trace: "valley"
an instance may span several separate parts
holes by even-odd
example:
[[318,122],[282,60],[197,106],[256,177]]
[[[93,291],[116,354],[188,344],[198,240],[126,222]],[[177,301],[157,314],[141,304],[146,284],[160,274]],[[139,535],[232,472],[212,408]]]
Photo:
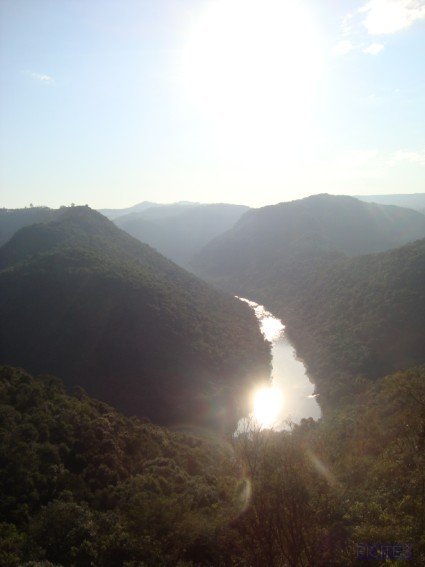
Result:
[[[199,237],[200,215],[197,204],[179,205],[186,228],[198,242],[184,261],[192,274],[136,238],[88,207],[3,212],[9,237],[0,249],[0,405],[0,457],[3,467],[0,476],[0,563],[11,567],[47,559],[47,565],[241,565],[262,567],[267,556],[267,565],[356,565],[361,541],[388,541],[412,554],[412,565],[420,565],[424,556],[423,523],[425,360],[425,217],[414,210],[366,204],[349,197],[318,195],[298,201],[243,212],[229,229],[222,222],[222,207],[212,208],[215,227],[206,243]],[[179,242],[180,226],[172,223],[162,233],[166,240]],[[175,212],[175,207],[149,207],[151,218]]]
[[157,0],[0,0],[0,567],[362,567],[425,567],[425,0]]

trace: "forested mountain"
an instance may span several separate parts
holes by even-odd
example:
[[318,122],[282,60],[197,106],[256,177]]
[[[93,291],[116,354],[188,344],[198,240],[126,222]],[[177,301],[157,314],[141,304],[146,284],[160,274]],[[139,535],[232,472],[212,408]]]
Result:
[[22,228],[0,250],[0,363],[20,365],[33,372],[51,372],[64,379],[68,385],[79,385],[129,414],[146,415],[161,423],[194,422],[228,427],[239,414],[254,381],[268,378],[270,350],[262,338],[254,315],[247,306],[227,295],[218,292],[117,228],[103,216],[84,206],[62,210],[55,221]]
[[[12,567],[97,565],[101,567],[170,566],[234,566],[355,567],[369,544],[378,553],[377,566],[405,555],[411,565],[423,566],[425,559],[425,420],[425,238],[387,251],[375,252],[421,232],[420,213],[319,195],[292,206],[282,216],[283,205],[247,212],[232,230],[216,239],[197,262],[228,290],[262,302],[285,321],[287,331],[315,382],[324,416],[319,421],[305,420],[286,431],[263,430],[250,421],[237,437],[221,433],[232,428],[255,381],[268,378],[269,350],[259,334],[256,318],[246,305],[209,287],[85,206],[54,211],[53,220],[21,228],[0,250],[0,363],[15,364],[42,375],[34,378],[21,369],[0,366],[0,565]],[[124,410],[168,424],[214,425],[216,432],[191,427],[198,435],[171,431],[135,417],[124,417],[111,407],[90,397],[90,392]],[[73,394],[48,372],[61,377]]]
[[365,203],[351,197],[322,194],[299,200],[248,211],[233,228],[205,246],[195,259],[192,265],[195,272],[224,286],[228,281],[230,289],[243,278],[260,285],[264,278],[272,280],[270,271],[290,260],[294,256],[303,256],[334,253],[341,253],[352,256],[388,250],[425,236],[425,217],[417,212],[403,208]]
[[425,209],[425,193],[416,193],[412,194],[401,194],[379,195],[360,195],[355,197],[363,201],[387,205],[394,205],[413,209],[424,213]]
[[0,209],[0,246],[6,242],[18,230],[23,227],[36,223],[45,222],[53,219],[58,211],[47,207],[29,207],[31,208],[17,209]]
[[287,285],[283,278],[265,293],[265,298],[282,317],[288,326],[288,332],[295,342],[298,352],[305,360],[324,404],[338,405],[346,401],[357,387],[357,377],[375,379],[388,373],[425,363],[425,238],[397,249],[378,254],[329,261],[317,266],[314,272],[305,270],[303,279],[293,286]]
[[[62,382],[50,376],[33,377],[18,369],[0,367],[0,564],[8,567],[67,566],[129,567],[138,565],[173,566],[248,566],[281,565],[329,567],[356,566],[366,544],[384,546],[395,559],[405,552],[410,565],[421,566],[425,560],[424,521],[424,439],[425,367],[390,376],[362,390],[343,410],[336,410],[321,422],[305,420],[291,432],[262,431],[252,428],[230,442],[218,438],[175,433],[138,419],[125,417],[79,390],[72,396],[66,395]],[[386,566],[384,556],[374,562]]]
[[424,229],[423,216],[410,210],[363,203],[348,197],[333,197],[325,195],[248,212],[234,228],[205,247],[198,257],[196,267],[199,272],[233,293],[252,298],[266,305],[283,319],[299,355],[303,358],[321,396],[321,407],[345,400],[355,386],[356,377],[375,378],[425,361],[425,336],[423,330],[425,315],[425,240],[419,240],[400,248],[377,254],[358,256],[368,250],[382,249],[421,235]]
[[139,240],[147,243],[172,260],[183,266],[187,266],[192,257],[206,244],[212,239],[230,229],[249,208],[241,205],[221,204],[211,204],[186,207],[165,206],[158,208],[151,208],[142,212],[124,216],[114,219],[115,224]]

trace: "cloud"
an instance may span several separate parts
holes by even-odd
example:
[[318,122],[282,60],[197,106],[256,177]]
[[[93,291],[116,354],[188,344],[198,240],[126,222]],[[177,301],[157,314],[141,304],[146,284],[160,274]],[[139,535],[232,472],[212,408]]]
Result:
[[42,74],[35,72],[27,71],[26,73],[34,79],[45,84],[50,84],[54,83],[54,78],[46,74]]
[[347,54],[351,51],[355,49],[355,46],[351,42],[347,40],[343,40],[334,45],[332,49],[332,54],[336,56],[343,56]]
[[416,164],[418,165],[425,166],[425,150],[419,151],[406,150],[402,149],[404,150],[399,150],[394,153],[391,158],[390,163],[393,165],[404,163]]
[[378,54],[383,50],[384,46],[383,44],[377,43],[373,43],[363,49],[363,53],[374,55]]
[[370,35],[376,35],[393,34],[409,27],[416,21],[425,18],[425,0],[371,0],[359,9],[359,13],[364,13],[365,17],[363,23]]

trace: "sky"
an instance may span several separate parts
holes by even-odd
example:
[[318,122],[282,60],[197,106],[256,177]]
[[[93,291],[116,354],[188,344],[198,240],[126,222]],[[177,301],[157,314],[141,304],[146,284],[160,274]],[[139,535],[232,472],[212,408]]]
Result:
[[32,204],[56,207],[73,203],[101,207],[123,208],[145,200],[163,203],[180,201],[241,203],[256,207],[325,192],[354,195],[425,192],[425,0],[256,0],[0,0],[0,207],[17,208]]

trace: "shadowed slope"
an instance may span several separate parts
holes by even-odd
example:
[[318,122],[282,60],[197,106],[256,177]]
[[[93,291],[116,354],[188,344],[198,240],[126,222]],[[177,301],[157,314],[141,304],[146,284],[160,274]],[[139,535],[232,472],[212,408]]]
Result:
[[24,367],[34,372],[51,372],[63,378],[68,385],[79,384],[91,393],[128,413],[148,416],[163,423],[190,421],[229,426],[239,414],[238,406],[254,381],[266,378],[269,368],[269,350],[261,336],[254,316],[248,307],[231,297],[218,292],[117,228],[101,215],[85,207],[65,209],[56,221],[23,228],[0,251],[0,315],[1,321],[0,362]]

